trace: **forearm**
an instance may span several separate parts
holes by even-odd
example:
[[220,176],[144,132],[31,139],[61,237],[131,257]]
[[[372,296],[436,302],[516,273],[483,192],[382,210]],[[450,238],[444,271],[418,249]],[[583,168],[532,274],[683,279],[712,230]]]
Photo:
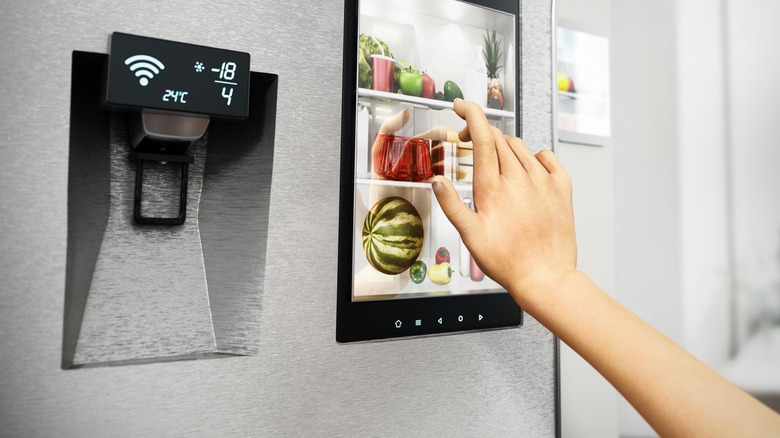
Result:
[[780,416],[720,376],[628,310],[601,290],[583,273],[574,271],[558,282],[548,282],[523,291],[513,288],[512,293],[524,309],[579,354],[603,375],[637,410],[661,436],[777,436],[780,432]]
[[630,312],[602,291],[583,274],[575,270],[577,252],[573,218],[571,180],[552,152],[545,150],[533,155],[521,139],[504,135],[496,128],[489,125],[482,109],[476,104],[456,99],[452,108],[468,122],[458,139],[474,143],[474,167],[473,196],[476,212],[466,208],[452,183],[442,176],[434,177],[432,188],[442,209],[456,228],[484,272],[508,289],[519,305],[582,356],[616,387],[662,436],[780,436],[780,417],[756,400],[722,378]]

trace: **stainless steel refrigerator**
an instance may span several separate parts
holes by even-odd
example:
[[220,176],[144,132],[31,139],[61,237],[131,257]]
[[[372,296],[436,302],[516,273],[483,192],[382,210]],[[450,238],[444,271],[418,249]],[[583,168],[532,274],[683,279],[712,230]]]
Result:
[[[39,1],[7,3],[0,7],[3,95],[0,101],[0,426],[0,436],[553,436],[560,434],[557,340],[527,314],[521,326],[507,329],[343,344],[336,341],[339,206],[344,58],[344,23],[354,19],[340,2],[315,0],[294,2],[103,2]],[[79,303],[83,313],[73,320],[73,280],[86,259],[72,255],[95,231],[88,220],[105,213],[105,229],[115,226],[107,202],[132,209],[132,188],[105,185],[105,191],[90,183],[118,170],[104,166],[115,159],[98,150],[78,155],[79,140],[105,136],[107,150],[128,135],[121,114],[102,113],[98,131],[78,117],[74,84],[99,87],[103,72],[89,70],[73,52],[106,55],[114,31],[250,53],[250,71],[276,77],[266,92],[271,106],[250,107],[269,118],[241,125],[217,124],[208,135],[209,158],[190,183],[200,187],[200,214],[187,219],[205,247],[194,252],[147,242],[119,253],[105,290],[134,289],[123,297],[146,308],[133,310],[138,332],[165,325],[164,335],[135,344],[122,337],[122,322],[99,317],[102,305]],[[529,145],[553,144],[553,2],[535,0],[519,2],[518,129]],[[113,342],[81,355],[74,343],[87,342],[89,320]],[[257,206],[226,194],[245,181],[261,185]],[[231,151],[252,135],[267,152],[242,156],[243,164],[235,164]],[[202,282],[220,282],[229,293],[203,296]],[[165,258],[164,266],[144,275],[143,260]],[[105,253],[89,264],[92,292]],[[179,294],[172,297],[156,287],[164,277]],[[167,355],[159,351],[175,341],[186,347]],[[129,248],[144,237],[122,236]],[[196,177],[199,173],[220,183],[210,186]],[[73,367],[75,358],[90,366]]]

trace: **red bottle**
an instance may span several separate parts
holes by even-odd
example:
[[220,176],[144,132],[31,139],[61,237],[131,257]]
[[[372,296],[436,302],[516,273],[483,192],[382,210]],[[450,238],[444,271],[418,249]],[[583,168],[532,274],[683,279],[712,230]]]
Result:
[[483,271],[478,267],[473,257],[470,257],[470,277],[472,281],[481,281],[484,279],[485,275]]

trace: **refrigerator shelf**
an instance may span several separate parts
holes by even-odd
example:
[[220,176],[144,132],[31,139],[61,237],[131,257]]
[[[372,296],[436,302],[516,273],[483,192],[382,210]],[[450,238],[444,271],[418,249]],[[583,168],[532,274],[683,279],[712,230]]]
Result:
[[[453,102],[417,97],[395,93],[384,92],[362,88],[358,88],[358,96],[376,99],[382,99],[425,107],[432,109],[444,109],[453,110]],[[482,108],[488,118],[501,118],[514,119],[515,113],[513,112],[488,108]]]
[[[364,177],[362,178],[356,178],[355,181],[357,184],[368,185],[378,185],[394,187],[414,188],[421,189],[431,189],[431,182],[413,182],[378,179],[373,179],[369,177]],[[453,185],[458,192],[472,192],[472,184],[468,182],[452,181]]]
[[601,104],[609,104],[609,99],[592,95],[570,92],[559,91],[557,91],[559,98],[564,99],[568,99],[572,100],[579,99],[586,100]]

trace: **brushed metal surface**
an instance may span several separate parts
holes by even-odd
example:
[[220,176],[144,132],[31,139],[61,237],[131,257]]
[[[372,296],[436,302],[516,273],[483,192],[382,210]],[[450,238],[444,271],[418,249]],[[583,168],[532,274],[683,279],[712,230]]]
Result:
[[[129,132],[137,114],[114,113],[109,116],[96,106],[105,54],[74,52],[71,104],[70,156],[68,194],[68,243],[63,350],[63,367],[137,363],[211,356],[215,354],[254,354],[257,350],[272,168],[277,77],[269,74],[252,73],[250,119],[242,121],[214,120],[207,135],[193,144],[188,153],[195,161],[189,165],[187,219],[182,226],[137,226],[132,219],[137,162],[127,159],[131,152]],[[141,210],[146,217],[175,217],[179,211],[180,164],[144,162]]]
[[550,149],[554,147],[553,136],[553,108],[554,100],[552,96],[553,80],[552,62],[554,49],[552,45],[554,34],[553,0],[545,1],[522,2],[523,13],[521,19],[522,35],[521,39],[522,49],[522,77],[521,113],[523,118],[523,128],[522,135],[531,152],[536,153],[543,149]]
[[209,129],[208,140],[208,154],[206,158],[199,212],[199,226],[214,333],[219,353],[240,354],[255,354],[259,343],[262,294],[264,289],[269,210],[272,183],[278,78],[274,75],[251,72],[249,119],[244,121],[214,121]]
[[[0,101],[1,129],[0,148],[0,271],[2,278],[0,314],[0,436],[265,436],[269,435],[372,436],[551,436],[555,434],[554,338],[530,317],[521,329],[341,346],[335,342],[336,266],[343,4],[324,0],[301,2],[239,1],[214,7],[213,2],[76,2],[60,0],[20,2],[4,5],[0,20],[1,77],[15,80]],[[257,355],[219,360],[200,360],[65,371],[60,369],[66,257],[68,144],[69,134],[70,62],[72,50],[106,52],[108,35],[115,30],[251,52],[253,70],[279,74],[279,96],[268,231],[268,248]],[[526,34],[528,22],[550,23],[549,1],[523,1],[523,72],[550,67],[550,52],[543,53],[549,32]],[[550,114],[532,112],[525,102],[538,99],[540,109],[552,103],[549,82],[530,81],[524,73],[524,134],[549,143]]]
[[[115,114],[111,120],[111,138],[109,144],[88,146],[109,148],[111,197],[107,224],[88,291],[66,291],[66,293],[88,293],[73,361],[75,365],[171,357],[216,352],[216,342],[212,326],[204,262],[200,242],[198,212],[207,148],[205,139],[195,142],[189,153],[195,160],[189,167],[187,219],[182,226],[139,226],[132,222],[136,164],[128,159],[131,150],[125,114]],[[176,205],[174,211],[178,210],[178,186],[170,183],[167,173],[146,165],[144,171],[145,188],[144,199],[155,205]],[[81,187],[72,185],[69,196],[80,196]],[[148,216],[173,216],[172,212],[158,212]],[[180,167],[169,163],[165,168]],[[78,259],[67,262],[79,263]]]

